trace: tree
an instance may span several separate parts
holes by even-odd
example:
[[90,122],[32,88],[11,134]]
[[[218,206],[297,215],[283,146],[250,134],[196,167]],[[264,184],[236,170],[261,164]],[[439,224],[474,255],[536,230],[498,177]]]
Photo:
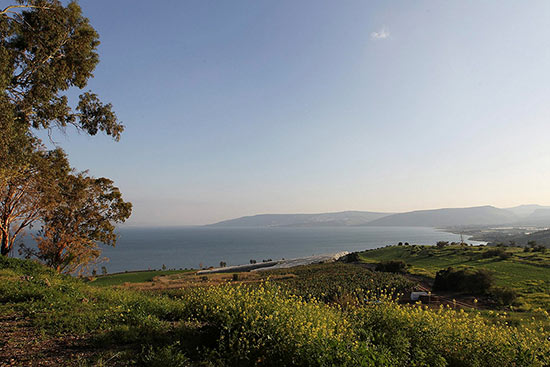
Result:
[[59,0],[18,0],[16,4],[0,10],[0,239],[2,255],[10,254],[18,234],[40,219],[43,225],[37,239],[39,243],[38,255],[59,270],[70,271],[99,256],[98,242],[115,245],[114,223],[124,221],[131,213],[131,204],[124,202],[117,188],[107,179],[94,179],[81,174],[72,174],[65,155],[60,148],[47,153],[35,135],[36,129],[46,129],[50,135],[55,126],[63,131],[70,125],[93,136],[101,131],[118,141],[124,128],[112,110],[111,104],[105,104],[91,91],[81,92],[78,102],[70,106],[67,94],[71,88],[85,89],[99,60],[96,50],[99,43],[99,36],[74,1],[64,6]]
[[36,255],[48,265],[60,272],[70,273],[83,271],[89,266],[96,263],[101,252],[98,243],[115,246],[118,235],[115,232],[115,224],[123,222],[130,216],[132,207],[131,203],[125,203],[119,190],[110,179],[89,177],[84,173],[66,175],[59,183],[60,189],[56,205],[42,217],[43,226],[36,237],[38,249]]
[[[45,212],[55,204],[55,197],[58,191],[57,182],[57,177],[65,175],[71,170],[64,152],[59,148],[52,151],[37,150],[17,153],[23,160],[11,167],[6,164],[0,169],[0,242],[1,254],[6,255],[10,253],[18,236],[28,227],[43,216]],[[31,144],[23,149],[39,149],[35,144]]]
[[220,263],[219,264],[221,268],[226,267],[226,265],[227,265],[225,261],[220,261]]
[[70,2],[66,7],[56,0],[22,0],[19,5],[9,6],[0,11],[0,84],[2,91],[0,98],[4,117],[8,116],[28,128],[44,128],[49,129],[55,126],[63,129],[69,124],[94,136],[100,130],[118,140],[123,129],[112,109],[111,104],[103,104],[95,94],[90,91],[82,93],[75,108],[70,107],[66,92],[70,87],[85,88],[99,60],[96,50],[99,43],[99,36],[86,17],[82,16],[80,7],[74,2]]

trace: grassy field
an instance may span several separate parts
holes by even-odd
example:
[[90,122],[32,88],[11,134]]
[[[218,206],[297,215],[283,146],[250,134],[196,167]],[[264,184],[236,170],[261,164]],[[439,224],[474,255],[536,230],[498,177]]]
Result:
[[[69,276],[62,276],[34,262],[0,257],[0,363],[5,360],[14,365],[71,366],[368,366],[544,366],[550,364],[550,345],[546,339],[550,336],[537,321],[512,328],[497,313],[490,322],[478,313],[442,308],[434,310],[412,305],[398,305],[378,290],[403,280],[400,275],[378,274],[357,265],[343,264],[326,264],[288,270],[296,274],[265,281],[255,281],[250,284],[224,280],[219,282],[162,291],[135,290],[125,286],[94,286]],[[329,294],[339,287],[347,294],[346,285],[351,291],[353,282],[375,298],[378,302],[349,304],[345,307],[333,300],[326,302],[307,293],[308,286],[314,294]],[[188,277],[193,275],[171,274],[164,277]],[[331,278],[337,286],[332,289]]]
[[522,296],[520,310],[528,310],[534,307],[542,307],[550,312],[550,253],[536,252],[526,252],[520,247],[506,247],[499,250],[506,253],[506,256],[488,256],[487,251],[494,251],[495,247],[479,246],[466,246],[454,245],[440,248],[433,246],[391,246],[359,253],[361,261],[368,263],[375,263],[391,260],[401,260],[410,265],[408,271],[412,274],[422,275],[434,278],[437,271],[451,267],[457,268],[466,267],[476,269],[486,269],[492,271],[497,286],[508,287],[517,291]]
[[186,273],[193,272],[193,270],[168,270],[164,271],[158,270],[154,270],[152,271],[139,271],[120,273],[102,276],[97,277],[90,282],[90,285],[97,286],[107,286],[120,285],[126,283],[136,283],[149,282],[153,281],[155,277]]

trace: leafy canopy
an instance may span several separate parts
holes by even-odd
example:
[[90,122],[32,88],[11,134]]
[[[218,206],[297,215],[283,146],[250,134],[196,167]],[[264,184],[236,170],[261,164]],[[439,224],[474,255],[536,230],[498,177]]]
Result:
[[99,60],[96,50],[99,44],[99,36],[86,18],[82,16],[81,9],[75,2],[70,2],[65,8],[58,0],[28,0],[5,8],[0,13],[0,83],[1,91],[0,102],[2,117],[9,116],[28,127],[49,129],[54,126],[61,128],[71,125],[92,135],[102,131],[118,140],[123,129],[123,125],[119,123],[110,104],[102,104],[97,95],[89,91],[82,93],[75,108],[70,107],[66,92],[70,87],[85,88]]

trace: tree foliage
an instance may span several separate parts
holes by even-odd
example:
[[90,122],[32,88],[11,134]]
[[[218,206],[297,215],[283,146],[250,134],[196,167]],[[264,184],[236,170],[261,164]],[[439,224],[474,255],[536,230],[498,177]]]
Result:
[[27,228],[40,221],[41,229],[36,237],[38,249],[28,250],[58,270],[71,272],[86,266],[97,259],[100,253],[98,243],[114,245],[116,241],[115,224],[126,220],[131,212],[131,204],[124,201],[119,190],[110,179],[89,177],[86,173],[75,173],[62,149],[46,150],[36,135],[36,130],[58,128],[64,131],[68,125],[92,135],[103,132],[118,141],[124,128],[117,118],[110,103],[105,104],[91,91],[82,91],[77,102],[70,103],[69,92],[70,88],[84,90],[99,60],[97,52],[99,37],[75,1],[64,6],[59,0],[16,0],[17,4],[0,9],[0,239],[2,256],[10,253],[18,236]]
[[43,225],[36,238],[38,246],[37,256],[50,266],[61,272],[74,272],[78,270],[83,270],[98,260],[101,252],[98,243],[114,246],[116,242],[115,224],[123,222],[130,216],[132,204],[124,201],[119,190],[110,179],[89,177],[84,173],[67,175],[59,184],[59,194],[57,198],[57,204],[42,217]]
[[111,104],[103,104],[95,93],[88,91],[81,94],[76,108],[71,108],[66,92],[70,87],[85,88],[99,60],[96,50],[99,44],[99,36],[86,18],[82,16],[81,9],[74,1],[64,7],[58,0],[31,0],[21,2],[20,6],[9,6],[0,12],[0,84],[3,92],[2,103],[12,108],[9,112],[16,121],[35,128],[65,127],[70,124],[94,136],[99,131],[103,131],[118,140],[123,129],[112,109]]
[[64,152],[60,149],[49,151],[38,149],[25,155],[25,163],[21,163],[15,168],[2,169],[2,178],[0,182],[0,193],[1,197],[0,208],[0,233],[1,255],[8,255],[13,248],[15,241],[25,228],[32,225],[36,221],[43,217],[46,213],[56,203],[55,199],[58,194],[58,177],[68,174],[70,168]]

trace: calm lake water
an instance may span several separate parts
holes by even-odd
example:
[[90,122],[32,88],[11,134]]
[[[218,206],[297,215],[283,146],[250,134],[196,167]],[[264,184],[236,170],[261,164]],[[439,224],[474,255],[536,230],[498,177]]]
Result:
[[[120,237],[115,248],[104,247],[103,255],[110,259],[105,265],[110,273],[128,270],[159,269],[163,264],[170,268],[197,268],[201,263],[205,266],[218,266],[221,260],[230,265],[247,264],[251,258],[256,260],[290,258],[347,251],[355,251],[375,248],[400,242],[432,245],[441,240],[452,241],[460,241],[460,236],[431,228],[419,227],[359,227],[257,228],[177,227],[179,228],[123,228],[119,230]],[[474,244],[481,242],[467,241]]]

